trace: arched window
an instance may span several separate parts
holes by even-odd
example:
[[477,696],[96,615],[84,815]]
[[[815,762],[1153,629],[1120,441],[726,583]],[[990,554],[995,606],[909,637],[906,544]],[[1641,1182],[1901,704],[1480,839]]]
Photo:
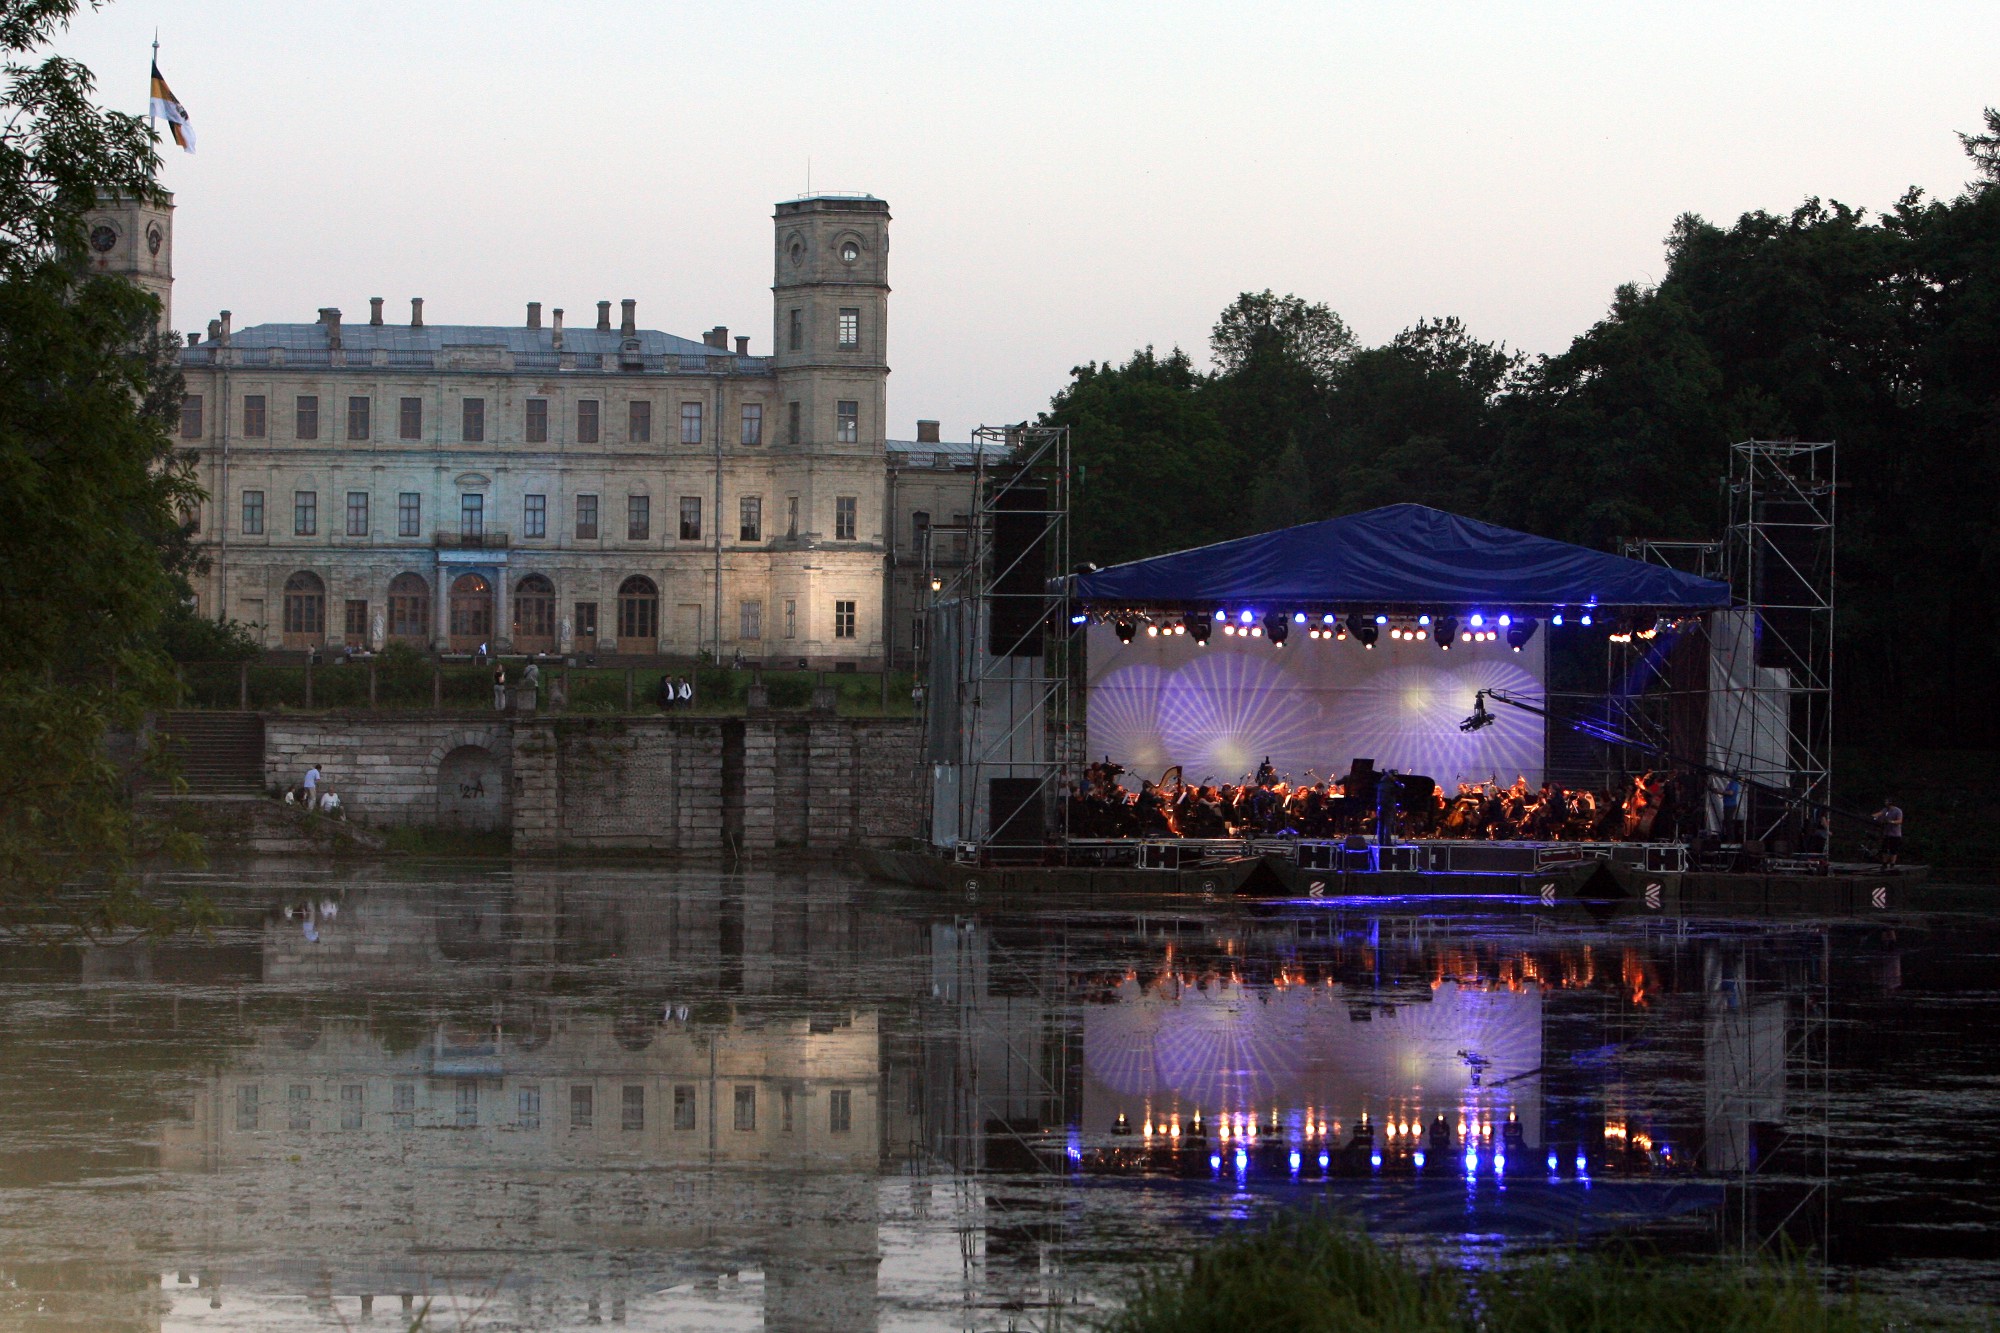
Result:
[[283,602],[283,642],[287,648],[317,647],[324,644],[326,595],[324,582],[312,572],[300,571],[289,577],[284,585]]
[[393,578],[388,587],[388,634],[391,639],[421,644],[428,642],[431,631],[431,592],[429,582],[419,574],[407,572]]
[[618,592],[618,639],[620,652],[649,653],[657,651],[659,627],[659,594],[652,581],[642,576],[633,576],[622,582]]
[[526,653],[553,652],[556,645],[556,596],[553,584],[547,577],[539,574],[530,574],[519,580],[515,588],[513,637],[515,650]]
[[471,652],[490,641],[493,628],[493,597],[491,585],[482,575],[468,572],[457,577],[451,585],[449,608],[449,636],[451,650],[455,652]]

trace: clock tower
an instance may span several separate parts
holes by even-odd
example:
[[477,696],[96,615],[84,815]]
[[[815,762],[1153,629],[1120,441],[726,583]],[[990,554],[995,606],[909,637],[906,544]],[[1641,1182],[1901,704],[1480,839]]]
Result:
[[172,244],[172,196],[163,194],[157,204],[118,194],[105,194],[85,218],[86,252],[89,267],[96,272],[126,277],[159,300],[161,307],[160,327],[171,330]]

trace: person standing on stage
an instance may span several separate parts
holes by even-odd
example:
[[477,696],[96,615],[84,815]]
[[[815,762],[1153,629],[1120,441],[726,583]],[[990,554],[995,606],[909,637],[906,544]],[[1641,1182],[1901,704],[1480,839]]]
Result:
[[1884,798],[1883,806],[1871,817],[1881,830],[1880,845],[1880,864],[1884,870],[1896,869],[1903,840],[1904,814],[1895,797],[1891,795]]

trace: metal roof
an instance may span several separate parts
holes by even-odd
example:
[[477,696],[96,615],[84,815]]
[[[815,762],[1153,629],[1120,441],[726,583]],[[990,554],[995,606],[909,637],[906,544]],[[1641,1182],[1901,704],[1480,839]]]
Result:
[[[375,324],[363,323],[340,325],[342,347],[348,369],[371,367],[376,351],[385,353],[389,366],[430,366],[450,349],[505,349],[518,369],[557,368],[560,355],[574,356],[578,365],[587,369],[607,355],[616,360],[625,349],[626,337],[619,329],[565,328],[559,354],[551,327]],[[232,331],[227,346],[239,364],[260,364],[271,349],[280,350],[285,365],[330,365],[329,330],[325,323],[263,323]],[[653,329],[640,329],[633,334],[645,370],[708,370],[712,360],[726,360],[734,371],[762,371],[768,367],[769,357],[738,356],[731,351]],[[211,365],[221,344],[206,342],[182,348],[183,365]]]

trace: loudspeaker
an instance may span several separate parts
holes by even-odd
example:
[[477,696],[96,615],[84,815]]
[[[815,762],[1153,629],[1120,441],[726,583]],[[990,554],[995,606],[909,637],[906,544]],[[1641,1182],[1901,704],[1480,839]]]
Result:
[[990,829],[988,843],[1001,845],[1038,846],[1044,842],[1045,824],[1042,780],[1035,778],[994,778],[989,780]]
[[990,602],[989,653],[994,656],[1030,657],[1043,655],[1042,636],[1050,611],[1045,541],[1048,525],[1048,492],[1042,487],[1013,486],[994,495],[992,558],[989,587]]
[[[1761,524],[1752,552],[1752,597],[1762,608],[1756,634],[1755,663],[1761,667],[1798,667],[1808,659],[1808,647],[1816,618],[1825,620],[1824,613],[1813,609],[1823,598],[1831,556],[1831,531],[1820,524],[1811,506],[1801,501],[1767,500],[1758,505],[1758,519]],[[1830,623],[1816,626],[1820,634],[1830,633]]]

